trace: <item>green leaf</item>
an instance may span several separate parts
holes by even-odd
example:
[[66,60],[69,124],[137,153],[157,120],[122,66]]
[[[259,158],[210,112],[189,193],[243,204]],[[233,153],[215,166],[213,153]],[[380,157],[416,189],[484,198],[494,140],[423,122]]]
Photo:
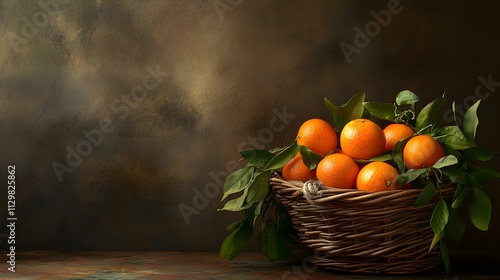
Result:
[[433,239],[430,246],[429,251],[429,252],[432,251],[432,250],[437,243],[444,237],[444,231],[437,233],[434,234]]
[[419,101],[420,99],[416,94],[408,90],[403,90],[396,95],[396,104],[400,106],[401,105],[413,105]]
[[263,204],[264,204],[264,200],[259,201],[256,205],[255,203],[255,209],[253,210],[254,212],[255,217],[256,217],[260,216]]
[[294,143],[283,150],[279,153],[269,162],[265,168],[265,170],[275,170],[280,168],[294,157],[296,156],[296,155],[299,151],[299,146],[296,141]]
[[275,154],[279,153],[285,149],[287,147],[275,147],[273,148],[268,151],[274,154],[272,155],[277,155]]
[[251,227],[246,219],[241,222],[238,228],[226,237],[221,246],[220,250],[220,254],[221,258],[225,259],[230,260],[234,259],[240,252],[244,250],[248,243],[251,237],[253,231],[253,227]]
[[268,247],[268,251],[269,257],[273,260],[289,260],[294,258],[294,255],[290,249],[281,237],[276,224],[273,224],[270,231],[269,236]]
[[475,140],[476,132],[479,121],[477,114],[477,110],[481,100],[479,100],[473,104],[465,113],[462,125],[462,129],[465,135],[468,140],[474,142]]
[[405,170],[405,166],[403,158],[403,149],[404,145],[408,142],[409,138],[405,139],[403,139],[397,142],[393,150],[392,155],[393,160],[394,160],[398,167],[400,173],[403,173]]
[[497,171],[486,167],[478,166],[476,166],[472,169],[489,175],[496,178],[496,179],[500,179],[500,172]]
[[308,147],[304,146],[300,146],[300,153],[302,157],[303,163],[311,170],[316,168],[318,163],[319,163],[323,158],[324,157],[311,151]]
[[455,241],[459,241],[463,235],[463,234],[465,230],[465,223],[463,220],[454,208],[450,208],[449,211],[449,218],[448,223],[446,226],[445,231],[446,235],[450,237],[451,239]]
[[372,158],[368,160],[364,160],[360,159],[358,160],[354,160],[358,163],[365,163],[377,161],[378,162],[383,162],[388,161],[392,159],[392,155],[390,153],[386,153]]
[[264,254],[272,260],[286,260],[291,259],[295,256],[293,254],[284,241],[281,237],[280,233],[278,230],[278,225],[270,220],[263,223],[257,240],[259,246]]
[[291,219],[285,219],[281,220],[278,220],[278,226],[277,228],[279,236],[287,243],[293,244],[297,244],[298,243],[298,239],[296,235],[297,231],[293,228]]
[[440,198],[433,212],[430,222],[431,228],[432,228],[434,233],[435,233],[435,237],[431,245],[430,251],[444,235],[444,231],[445,227],[448,222],[449,214],[448,208],[445,201],[441,198]]
[[435,137],[435,138],[440,144],[444,151],[446,155],[453,155],[459,159],[463,158],[463,154],[462,151],[457,150],[443,143],[442,142],[440,138],[445,136],[438,136],[441,128],[439,128],[439,131],[434,133]]
[[476,166],[471,168],[470,173],[471,176],[476,179],[477,182],[481,185],[488,184],[486,183],[496,182],[500,181],[500,173],[495,170],[489,168],[478,166]]
[[417,207],[423,206],[428,204],[434,199],[436,191],[433,183],[429,183],[428,185],[423,188],[419,196],[416,201],[415,200],[414,206]]
[[465,149],[464,151],[470,158],[481,161],[488,161],[494,158],[496,155],[495,153],[486,149],[478,147],[473,147],[471,148]]
[[469,195],[469,187],[466,185],[458,185],[457,188],[453,202],[451,206],[456,209],[457,208],[462,204]]
[[445,268],[445,272],[448,273],[450,272],[450,261],[447,244],[446,240],[444,238],[440,240],[440,247],[441,255]]
[[464,172],[459,170],[452,170],[444,169],[440,171],[447,176],[450,180],[452,182],[458,184],[466,184],[466,180]]
[[252,175],[254,171],[254,167],[247,166],[228,175],[224,184],[223,188],[224,194],[221,200],[222,201],[232,194],[237,193],[241,191],[246,187],[247,187],[252,178]]
[[297,235],[297,231],[293,226],[292,219],[285,206],[284,206],[280,203],[276,205],[276,213],[278,217],[277,222],[277,230],[281,238],[286,242],[292,244],[296,244],[298,240]]
[[443,198],[440,198],[433,212],[430,222],[431,227],[435,233],[442,232],[444,229],[448,221],[449,214],[448,209],[446,203]]
[[270,169],[269,171],[267,171],[255,173],[254,178],[250,184],[248,188],[248,194],[246,198],[246,201],[250,203],[251,202],[255,202],[263,200],[267,195],[269,190],[269,181],[271,173]]
[[467,185],[479,188],[482,188],[482,186],[480,182],[473,176],[469,173],[464,172],[465,177],[466,179],[466,183]]
[[453,149],[458,150],[464,150],[475,146],[475,143],[468,140],[458,126],[447,126],[442,128],[440,134],[443,134],[437,140]]
[[455,124],[459,125],[458,124],[456,117],[456,108],[455,101],[453,101],[452,104],[452,109],[453,115],[455,122]]
[[428,172],[429,170],[425,168],[421,169],[411,169],[407,171],[404,173],[398,175],[396,180],[396,184],[401,186],[412,181],[413,181],[421,175]]
[[363,103],[365,98],[365,92],[360,92],[351,97],[347,103],[340,106],[335,105],[329,100],[325,96],[324,101],[327,108],[332,114],[335,122],[337,131],[341,131],[345,124],[354,119],[358,119],[363,115],[364,109]]
[[396,117],[395,114],[395,108],[394,104],[388,103],[368,102],[364,102],[363,104],[366,109],[368,110],[371,115],[377,118],[382,120],[386,120],[391,122],[395,122]]
[[458,159],[455,156],[451,155],[446,155],[438,160],[432,167],[433,168],[438,169],[456,164],[458,163]]
[[364,110],[363,101],[364,103],[366,93],[364,92],[360,92],[351,97],[349,101],[344,105],[342,106],[343,108],[343,118],[342,120],[344,124],[354,119],[357,119],[362,117]]
[[249,203],[245,203],[247,197],[248,189],[249,188],[245,188],[243,191],[242,195],[237,198],[227,201],[222,209],[219,209],[219,211],[224,211],[222,210],[231,211],[238,211],[246,209],[252,205]]
[[257,220],[261,213],[263,204],[264,204],[264,200],[261,200],[256,203],[253,203],[251,207],[246,210],[246,217],[253,223],[250,225],[254,226]]
[[275,155],[267,150],[254,149],[252,150],[245,150],[240,152],[240,154],[251,166],[265,167],[269,162]]
[[272,222],[269,220],[262,224],[257,240],[258,244],[259,247],[264,254],[269,257],[269,240],[272,226]]
[[491,217],[491,213],[492,209],[490,200],[482,190],[478,188],[472,188],[471,197],[469,204],[469,214],[472,222],[478,230],[486,231],[488,230],[489,224]]
[[325,105],[332,115],[335,123],[336,129],[337,131],[341,126],[342,115],[341,117],[342,112],[341,108],[335,105],[326,97],[324,97],[324,101]]
[[442,115],[446,99],[445,93],[443,96],[431,102],[423,108],[420,112],[417,117],[416,124],[416,131],[419,131],[425,127],[432,124],[436,124]]
[[239,228],[244,221],[245,220],[239,220],[241,221],[237,221],[232,223],[226,227],[226,230],[232,232]]

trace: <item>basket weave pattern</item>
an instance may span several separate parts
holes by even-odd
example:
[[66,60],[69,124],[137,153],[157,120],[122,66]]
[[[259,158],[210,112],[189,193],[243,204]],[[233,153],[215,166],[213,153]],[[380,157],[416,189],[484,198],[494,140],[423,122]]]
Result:
[[[293,225],[298,231],[298,235],[301,241],[314,251],[312,258],[317,265],[329,269],[357,273],[370,273],[399,274],[414,273],[430,269],[440,263],[438,245],[429,253],[429,248],[434,234],[429,224],[437,199],[429,204],[418,208],[414,207],[414,203],[422,190],[417,189],[379,192],[372,193],[353,190],[347,190],[324,187],[317,181],[301,182],[285,181],[278,175],[270,179],[271,184],[276,195],[282,204],[286,206],[292,218]],[[439,189],[436,197],[443,197],[451,193],[450,189]]]

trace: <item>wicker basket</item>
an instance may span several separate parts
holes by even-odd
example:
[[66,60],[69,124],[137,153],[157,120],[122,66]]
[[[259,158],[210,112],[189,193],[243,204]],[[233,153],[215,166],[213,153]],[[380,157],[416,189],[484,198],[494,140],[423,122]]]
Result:
[[[428,205],[416,208],[414,204],[421,190],[417,189],[377,192],[373,193],[354,190],[347,190],[324,187],[317,181],[302,182],[286,181],[277,175],[271,179],[271,184],[276,195],[287,208],[292,217],[292,221],[301,241],[314,251],[312,258],[317,265],[328,269],[356,273],[404,274],[419,272],[433,268],[441,262],[437,245],[430,253],[429,248],[434,234],[429,224],[437,199]],[[438,189],[437,198],[452,195],[454,189]]]

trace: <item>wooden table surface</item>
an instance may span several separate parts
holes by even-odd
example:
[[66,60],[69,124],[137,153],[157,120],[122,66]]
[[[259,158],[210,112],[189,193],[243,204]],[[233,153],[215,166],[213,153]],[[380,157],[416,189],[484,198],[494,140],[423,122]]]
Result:
[[[157,279],[298,279],[302,280],[309,279],[435,279],[443,280],[486,279],[500,279],[500,263],[497,258],[493,257],[472,260],[462,257],[453,260],[455,270],[448,275],[443,272],[443,268],[439,267],[423,273],[403,276],[357,275],[335,272],[316,268],[307,263],[295,262],[282,262],[276,263],[270,262],[258,252],[244,252],[232,261],[221,260],[216,252],[137,252],[55,251],[29,251],[16,253],[16,272],[12,273],[7,270],[8,265],[2,260],[0,279]],[[4,251],[1,256],[6,256]]]

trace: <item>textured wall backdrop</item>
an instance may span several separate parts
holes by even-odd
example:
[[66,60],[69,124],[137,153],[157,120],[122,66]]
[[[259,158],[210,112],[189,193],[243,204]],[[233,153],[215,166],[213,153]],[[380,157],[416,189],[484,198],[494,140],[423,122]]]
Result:
[[[301,122],[311,117],[331,118],[321,100],[326,96],[338,103],[344,102],[354,93],[365,89],[369,100],[390,101],[401,89],[409,89],[420,95],[424,104],[437,97],[446,89],[450,98],[467,107],[478,97],[485,99],[480,105],[479,145],[498,152],[498,110],[500,86],[500,27],[495,20],[499,6],[497,2],[477,3],[394,0],[368,1],[211,0],[183,1],[92,1],[21,0],[0,2],[0,170],[1,185],[5,186],[8,163],[17,166],[17,249],[217,250],[225,235],[225,226],[236,217],[232,213],[218,212],[220,193],[214,186],[220,183],[227,171],[238,166],[238,149],[254,147],[269,148],[290,144]],[[500,191],[493,185],[487,189],[495,207],[489,232],[468,230],[458,250],[500,251],[500,207]],[[1,187],[0,205],[6,206],[6,187]],[[500,161],[496,158],[489,166],[498,168]],[[489,82],[476,93],[477,86],[485,83],[480,77]],[[450,121],[450,115],[443,111],[443,121]],[[209,197],[200,194],[207,189]],[[3,208],[0,220],[5,221]]]

